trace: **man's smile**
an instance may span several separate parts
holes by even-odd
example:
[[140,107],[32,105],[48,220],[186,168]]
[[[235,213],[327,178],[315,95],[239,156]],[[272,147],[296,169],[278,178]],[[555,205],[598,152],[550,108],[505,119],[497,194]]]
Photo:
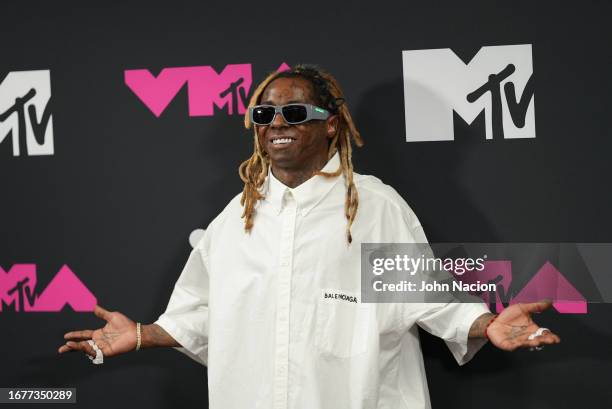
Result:
[[289,136],[284,135],[280,136],[276,136],[270,137],[268,139],[269,143],[276,147],[279,147],[291,144],[292,142],[296,140],[296,138]]

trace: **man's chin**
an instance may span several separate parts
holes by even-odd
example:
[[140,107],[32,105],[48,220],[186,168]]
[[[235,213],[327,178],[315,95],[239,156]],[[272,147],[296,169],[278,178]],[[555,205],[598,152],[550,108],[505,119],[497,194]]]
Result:
[[268,153],[270,159],[270,163],[274,166],[282,167],[285,168],[290,167],[294,167],[297,161],[296,156],[290,152],[273,152],[272,154]]

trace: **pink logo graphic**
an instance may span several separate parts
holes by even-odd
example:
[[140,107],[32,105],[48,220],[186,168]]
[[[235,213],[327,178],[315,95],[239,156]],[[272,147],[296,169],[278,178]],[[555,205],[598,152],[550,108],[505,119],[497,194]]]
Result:
[[36,264],[14,264],[7,273],[0,266],[0,313],[4,307],[12,306],[15,312],[60,312],[67,304],[76,312],[93,311],[97,302],[96,298],[67,265],[63,265],[59,271],[40,295],[35,294],[35,288],[37,283]]
[[498,290],[494,293],[485,292],[480,294],[481,298],[490,305],[495,297],[495,308],[498,313],[504,310],[504,303],[508,304],[532,302],[546,298],[553,301],[553,306],[559,313],[567,313],[582,314],[587,313],[587,302],[583,295],[575,289],[572,285],[554,265],[547,261],[537,272],[519,293],[512,297],[509,291],[512,280],[512,262],[507,260],[500,260],[496,261],[485,261],[483,271],[474,271],[459,277],[464,283],[470,284],[479,281],[483,283],[495,283]]
[[[252,83],[252,64],[229,64],[219,74],[211,66],[200,66],[165,68],[155,77],[148,69],[125,70],[124,75],[125,83],[150,110],[158,118],[186,83],[187,85],[189,116],[213,116],[215,105],[219,109],[226,108],[228,114],[244,114],[247,105]],[[289,66],[284,63],[276,70],[281,71],[289,70]]]

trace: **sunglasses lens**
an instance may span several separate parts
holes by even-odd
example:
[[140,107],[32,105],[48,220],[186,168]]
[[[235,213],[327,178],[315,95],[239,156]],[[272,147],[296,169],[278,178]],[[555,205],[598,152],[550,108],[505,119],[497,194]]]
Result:
[[253,110],[253,121],[257,124],[267,125],[267,124],[271,123],[274,117],[275,111],[273,107],[255,107]]
[[307,112],[306,107],[299,105],[288,105],[283,108],[282,112],[285,119],[288,123],[299,123],[305,121],[307,117]]

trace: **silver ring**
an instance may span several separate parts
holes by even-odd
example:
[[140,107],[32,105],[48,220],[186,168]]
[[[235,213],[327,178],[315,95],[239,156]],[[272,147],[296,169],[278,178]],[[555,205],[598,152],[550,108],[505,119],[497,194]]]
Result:
[[546,331],[550,332],[550,330],[548,328],[540,327],[532,334],[527,337],[527,339],[531,340],[535,338],[536,337],[538,337],[544,333],[544,331]]
[[95,350],[96,354],[95,358],[90,356],[91,355],[87,354],[88,358],[92,361],[93,364],[103,364],[104,360],[103,361],[103,356],[104,356],[102,352],[93,339],[87,341],[92,347]]
[[[550,331],[548,328],[540,327],[533,333],[528,336],[528,340],[532,340],[536,338],[537,337],[542,335],[544,331]],[[541,346],[534,346],[536,347],[531,347],[530,346],[529,351],[540,351],[545,347]]]
[[540,327],[533,333],[528,336],[528,340],[532,340],[536,338],[537,337],[542,335],[544,331],[550,331],[548,328]]

